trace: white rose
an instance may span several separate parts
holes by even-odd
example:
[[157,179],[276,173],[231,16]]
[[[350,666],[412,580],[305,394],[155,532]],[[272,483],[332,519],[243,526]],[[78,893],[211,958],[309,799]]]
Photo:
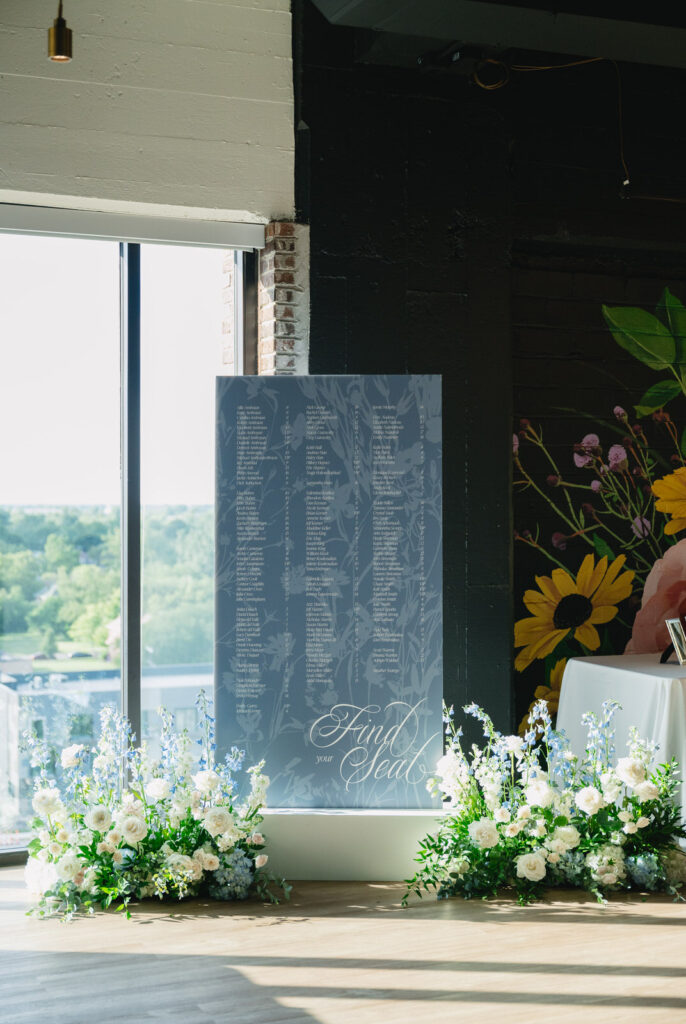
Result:
[[145,838],[148,832],[147,825],[139,816],[131,814],[122,823],[121,831],[124,840],[127,844],[135,847]]
[[634,788],[634,794],[641,803],[657,799],[659,796],[659,789],[655,784],[649,781],[644,781],[637,784]]
[[501,823],[506,823],[510,821],[511,816],[509,810],[501,806],[496,809],[494,813],[494,818],[496,822]]
[[68,842],[70,838],[70,834],[68,830],[64,827],[60,827],[57,831],[55,836],[58,842],[63,844]]
[[539,881],[545,877],[546,871],[546,863],[544,857],[539,853],[529,853],[518,856],[515,861],[517,876],[533,882]]
[[115,849],[112,853],[112,857],[113,863],[118,865],[123,862],[123,850]]
[[575,795],[575,803],[580,810],[590,816],[594,815],[600,809],[606,805],[601,794],[595,786],[586,786],[579,790]]
[[234,820],[230,812],[224,807],[213,807],[208,809],[204,815],[203,822],[205,828],[210,835],[214,837],[227,832],[234,824]]
[[539,819],[530,829],[530,834],[538,838],[540,838],[546,834],[546,826],[543,820]]
[[604,884],[611,885],[615,884],[617,881],[617,874],[613,871],[606,871],[602,876],[602,880]]
[[519,834],[524,826],[523,823],[517,822],[513,822],[508,824],[504,830],[505,837],[511,838]]
[[638,830],[638,824],[634,821],[628,821],[623,827],[622,831],[628,835],[635,834]]
[[38,815],[47,817],[56,813],[62,808],[61,798],[59,791],[56,787],[52,786],[43,789],[37,790],[32,799],[32,804],[33,808]]
[[167,857],[165,863],[169,870],[175,874],[193,875],[194,869],[194,864],[191,858],[180,853],[172,852]]
[[205,870],[210,871],[215,871],[219,866],[219,858],[215,854],[211,853],[206,853],[203,860]]
[[62,844],[54,841],[48,844],[47,848],[50,855],[54,857],[58,857],[62,852]]
[[268,856],[264,854],[259,854],[255,859],[255,865],[256,869],[260,869],[266,865],[268,861]]
[[86,813],[84,817],[84,822],[88,829],[99,832],[103,832],[107,830],[112,822],[112,817],[108,808],[102,805],[93,805]]
[[626,822],[631,821],[633,817],[631,812],[627,810],[623,810],[618,813],[618,817],[622,822]]
[[544,808],[549,807],[553,802],[555,794],[553,789],[549,786],[545,780],[537,778],[528,783],[525,793],[528,805]]
[[555,864],[559,862],[560,858],[560,853],[552,851],[548,855],[548,860],[551,864]]
[[62,750],[60,759],[62,768],[66,769],[74,767],[79,763],[80,756],[84,749],[84,744],[74,744]]
[[644,816],[640,816],[636,823],[638,828],[644,828],[650,825],[651,819]]
[[565,845],[567,850],[573,849],[579,845],[581,838],[580,834],[575,826],[570,825],[558,826],[553,833],[553,839],[560,841]]
[[628,786],[633,788],[641,783],[645,780],[646,773],[644,764],[636,758],[620,758],[617,763],[616,770],[617,776]]
[[523,820],[528,820],[531,816],[531,810],[529,806],[525,804],[520,807],[517,812],[517,818]]
[[96,847],[96,854],[101,855],[108,853],[113,853],[115,848],[110,842],[103,840],[98,843]]
[[43,846],[47,845],[50,841],[50,832],[46,829],[41,829],[38,833],[38,837]]
[[163,800],[169,795],[170,789],[170,784],[166,779],[160,778],[154,778],[148,782],[145,788],[146,795],[149,801],[153,803]]
[[548,858],[550,861],[553,854],[559,859],[559,855],[567,852],[568,847],[566,845],[562,840],[553,836],[545,844],[548,850],[550,850],[551,854]]
[[191,877],[193,881],[199,881],[202,877],[204,869],[203,861],[191,859],[192,864],[191,871]]
[[499,838],[496,826],[492,819],[483,817],[470,823],[468,829],[470,837],[475,844],[482,849],[494,847],[498,844]]
[[220,778],[216,771],[210,769],[208,770],[202,770],[193,776],[193,781],[198,792],[204,796],[208,795],[214,791],[220,784]]
[[263,845],[265,841],[263,836],[260,832],[256,832],[251,834],[248,838],[248,843],[252,845]]
[[118,846],[122,839],[122,835],[121,832],[113,828],[106,836],[105,838],[107,842],[111,843],[114,847]]
[[143,817],[145,813],[145,807],[142,801],[129,792],[125,792],[122,797],[121,808],[121,816],[125,817],[129,815],[134,815],[139,817]]
[[77,855],[73,852],[67,852],[56,864],[56,870],[60,879],[64,881],[72,881],[79,871],[81,867],[81,863]]

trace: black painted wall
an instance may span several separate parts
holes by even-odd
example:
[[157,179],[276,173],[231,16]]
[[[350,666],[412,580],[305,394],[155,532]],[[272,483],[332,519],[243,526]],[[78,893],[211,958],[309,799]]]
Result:
[[[615,67],[606,63],[569,71],[521,75],[503,89],[486,93],[459,75],[366,66],[355,62],[355,31],[330,26],[308,1],[294,4],[297,119],[296,186],[301,218],[311,224],[311,373],[438,372],[444,379],[445,697],[457,705],[474,698],[488,708],[502,729],[515,725],[512,637],[513,617],[511,475],[513,393],[511,307],[512,268],[518,253],[535,253],[543,265],[562,250],[593,254],[598,246],[683,251],[684,206],[620,198]],[[637,182],[646,191],[686,195],[681,170],[686,143],[674,127],[683,94],[683,74],[650,68],[622,68],[626,147]]]

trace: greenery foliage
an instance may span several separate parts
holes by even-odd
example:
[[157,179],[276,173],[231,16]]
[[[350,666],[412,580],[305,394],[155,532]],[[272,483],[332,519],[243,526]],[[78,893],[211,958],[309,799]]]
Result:
[[592,892],[603,903],[610,892],[622,889],[663,890],[676,894],[686,880],[686,859],[677,842],[686,837],[676,796],[680,780],[677,763],[654,764],[655,746],[631,731],[628,756],[615,759],[613,717],[619,705],[606,701],[601,718],[588,714],[583,717],[589,733],[584,756],[574,757],[563,735],[553,731],[545,700],[534,704],[525,737],[498,734],[489,716],[475,704],[463,709],[482,722],[486,743],[465,754],[460,743],[460,730],[453,729],[452,710],[446,714],[448,747],[429,786],[446,801],[439,829],[420,843],[418,872],[408,882],[404,899],[435,889],[439,896],[488,897],[504,886],[513,886],[522,904],[539,898],[546,886],[572,886]]
[[[120,611],[120,536],[118,511],[101,508],[64,508],[54,509],[0,508],[0,649],[9,653],[44,654],[49,660],[75,643],[83,653],[104,653],[107,647],[112,663],[118,663],[118,632],[115,625]],[[213,519],[211,507],[167,507],[145,510],[143,522],[143,661],[146,666],[210,662],[212,657],[213,592]],[[4,645],[3,636],[14,633],[11,644]]]

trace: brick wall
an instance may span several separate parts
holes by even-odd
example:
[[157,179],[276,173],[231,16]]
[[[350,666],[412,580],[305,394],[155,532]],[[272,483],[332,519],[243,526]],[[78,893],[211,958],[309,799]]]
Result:
[[259,253],[259,278],[258,293],[259,311],[258,334],[258,374],[305,374],[308,368],[309,330],[309,228],[289,222],[272,222],[266,228],[266,247]]

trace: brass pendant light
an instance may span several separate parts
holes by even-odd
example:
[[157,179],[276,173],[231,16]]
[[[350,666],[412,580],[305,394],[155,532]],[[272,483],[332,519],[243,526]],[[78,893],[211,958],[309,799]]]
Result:
[[63,17],[63,1],[59,0],[58,15],[54,22],[53,27],[49,28],[48,33],[48,55],[51,60],[57,62],[69,62],[72,58],[72,30],[67,27],[66,21]]

